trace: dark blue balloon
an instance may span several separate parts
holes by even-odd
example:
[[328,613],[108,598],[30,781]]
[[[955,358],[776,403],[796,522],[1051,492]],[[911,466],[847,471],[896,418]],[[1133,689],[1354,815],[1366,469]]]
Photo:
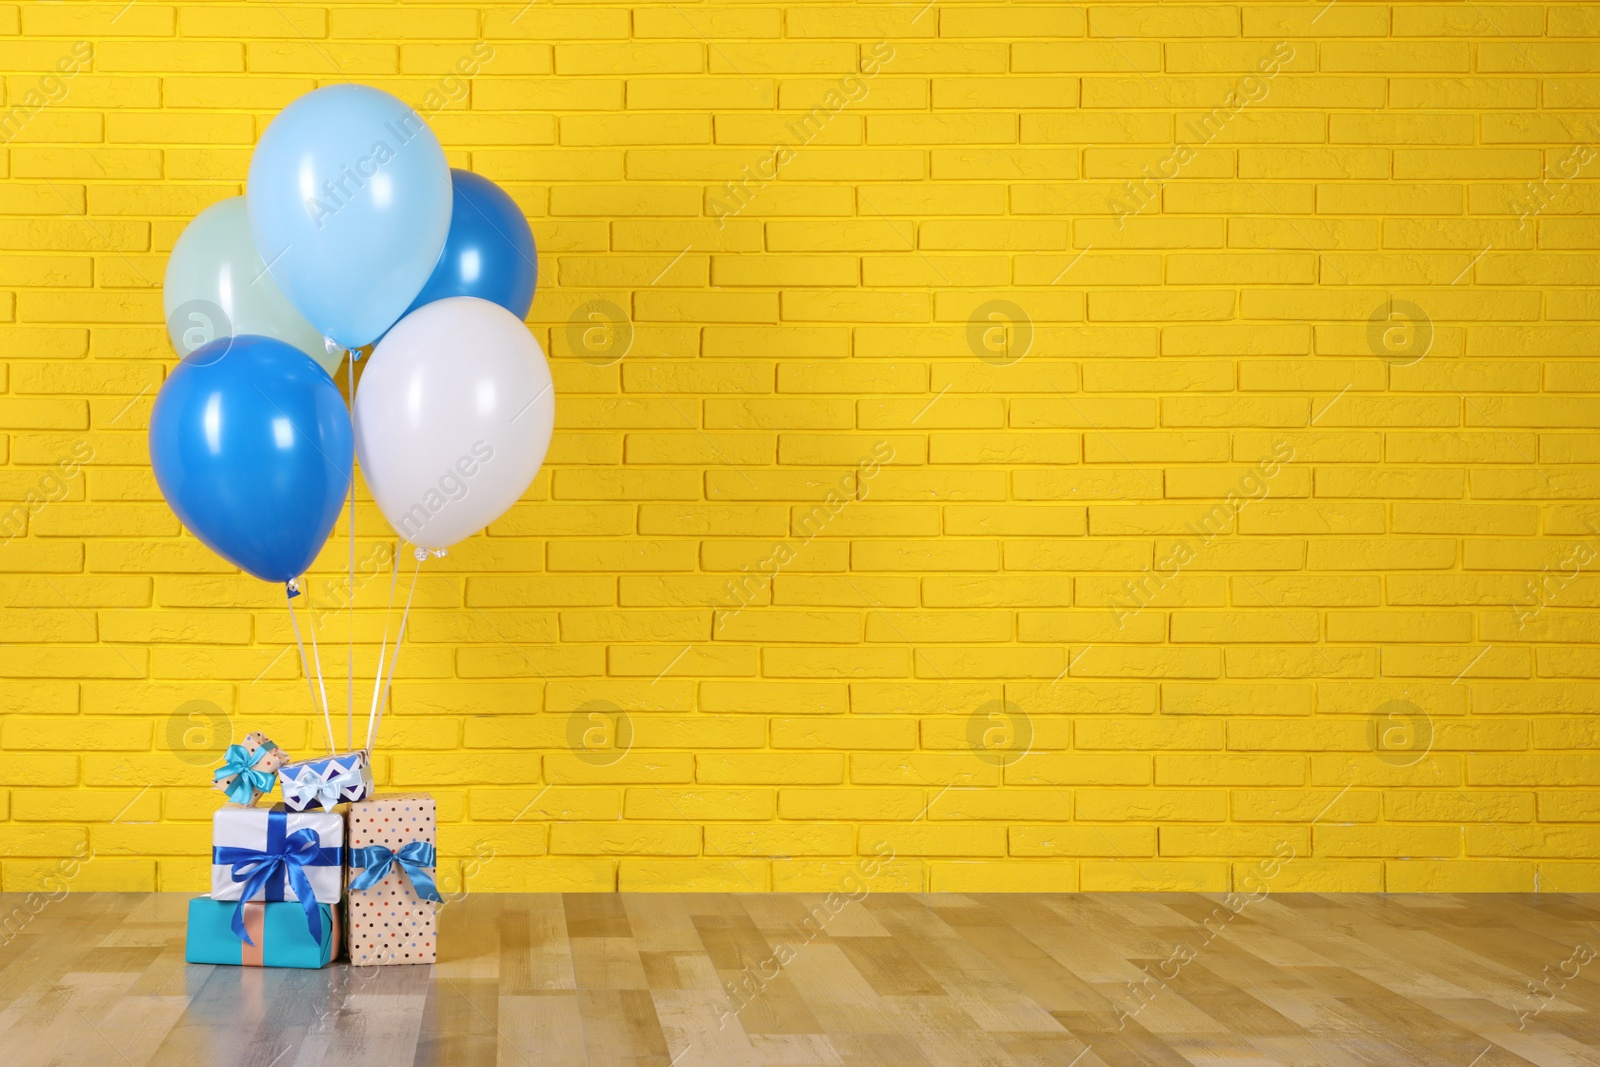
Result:
[[510,196],[494,182],[465,170],[451,169],[453,198],[451,222],[445,246],[435,269],[405,314],[431,302],[450,297],[473,296],[496,303],[525,319],[532,302],[537,279],[537,255],[530,226]]
[[261,336],[243,335],[211,341],[184,358],[162,385],[151,416],[150,449],[154,473],[164,496],[182,524],[219,555],[262,580],[285,581],[304,573],[327,540],[337,520],[352,478],[353,434],[347,409],[331,377],[306,354],[284,342]]

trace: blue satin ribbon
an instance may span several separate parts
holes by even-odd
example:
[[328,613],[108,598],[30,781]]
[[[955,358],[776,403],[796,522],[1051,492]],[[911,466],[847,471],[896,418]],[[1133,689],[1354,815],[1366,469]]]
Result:
[[275,747],[271,742],[267,741],[259,747],[253,755],[242,745],[234,744],[225,749],[225,764],[214,771],[214,782],[230,775],[236,775],[235,780],[224,790],[230,800],[246,805],[252,804],[257,792],[264,794],[270,792],[276,779],[273,772],[253,769],[255,765],[268,756]]
[[399,865],[409,878],[420,899],[443,903],[430,870],[436,866],[436,854],[434,846],[422,841],[412,841],[400,849],[398,853],[380,845],[351,849],[349,864],[352,870],[365,868],[350,882],[350,890],[357,891],[368,889],[382,880],[395,864]]
[[286,835],[287,813],[276,807],[268,811],[267,847],[265,851],[234,847],[213,847],[213,864],[230,865],[232,881],[245,883],[230,925],[238,939],[254,946],[243,924],[243,904],[258,898],[268,901],[284,901],[284,879],[294,890],[306,918],[308,931],[318,943],[322,942],[322,925],[318,903],[303,867],[339,864],[341,848],[322,847],[316,831],[308,828]]

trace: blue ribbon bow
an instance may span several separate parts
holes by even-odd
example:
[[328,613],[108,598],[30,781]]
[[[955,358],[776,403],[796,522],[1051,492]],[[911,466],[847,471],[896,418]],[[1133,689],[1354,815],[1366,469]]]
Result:
[[436,866],[436,854],[434,846],[422,841],[412,841],[401,848],[397,853],[379,844],[351,850],[350,865],[351,869],[365,868],[350,884],[351,891],[366,890],[381,881],[397,862],[409,878],[418,896],[422,899],[442,903],[442,897],[439,893],[430,870]]
[[305,915],[308,930],[319,945],[322,941],[322,925],[319,906],[304,868],[308,865],[337,865],[340,861],[341,848],[322,847],[316,831],[309,827],[286,835],[287,816],[280,806],[268,811],[267,847],[265,851],[234,847],[213,847],[213,864],[231,865],[232,881],[245,883],[231,921],[232,932],[241,940],[254,946],[243,924],[243,906],[260,895],[265,901],[284,901],[284,879],[294,890]]
[[225,794],[234,802],[249,805],[253,803],[257,792],[264,794],[270,792],[275,781],[274,772],[253,769],[255,765],[268,756],[275,746],[269,741],[260,746],[253,755],[242,745],[234,744],[226,748],[224,765],[214,771],[214,782],[230,775],[236,775],[235,779],[225,790]]

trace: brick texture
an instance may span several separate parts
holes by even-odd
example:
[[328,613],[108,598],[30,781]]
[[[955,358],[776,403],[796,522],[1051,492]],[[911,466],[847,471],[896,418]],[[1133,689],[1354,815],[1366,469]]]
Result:
[[[399,94],[429,117],[453,161],[505,184],[530,217],[542,257],[531,326],[552,356],[559,424],[545,473],[502,521],[424,569],[375,768],[383,788],[436,795],[444,889],[834,890],[863,856],[892,856],[880,886],[924,890],[1060,889],[1597,890],[1599,830],[1600,327],[1600,23],[1580,5],[1041,3],[362,4],[40,3],[0,4],[0,888],[195,889],[203,884],[209,769],[223,743],[260,728],[296,755],[321,747],[278,591],[233,572],[183,532],[159,499],[145,452],[150,403],[173,359],[162,322],[160,283],[171,244],[196,211],[242,191],[252,144],[276,110],[315,86],[358,80]],[[344,523],[313,574],[312,613],[340,712],[352,638],[359,710],[369,702],[388,586],[388,527],[363,495],[351,613]]]

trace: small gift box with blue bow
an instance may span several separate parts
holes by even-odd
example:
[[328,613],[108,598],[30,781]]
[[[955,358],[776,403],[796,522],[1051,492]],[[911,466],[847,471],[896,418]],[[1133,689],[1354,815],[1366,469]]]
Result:
[[373,775],[369,753],[363,749],[353,752],[286,763],[278,768],[277,773],[285,804],[290,811],[305,811],[318,806],[326,813],[339,803],[358,801],[370,796],[373,791]]
[[437,905],[443,901],[435,883],[436,809],[434,798],[426,794],[398,794],[377,797],[349,805],[349,875],[347,945],[350,962],[357,966],[435,963],[437,956]]
[[246,735],[241,744],[230,745],[225,752],[223,766],[214,770],[214,788],[222,790],[232,802],[247,806],[252,805],[273,789],[276,772],[290,761],[290,756],[259,731]]

